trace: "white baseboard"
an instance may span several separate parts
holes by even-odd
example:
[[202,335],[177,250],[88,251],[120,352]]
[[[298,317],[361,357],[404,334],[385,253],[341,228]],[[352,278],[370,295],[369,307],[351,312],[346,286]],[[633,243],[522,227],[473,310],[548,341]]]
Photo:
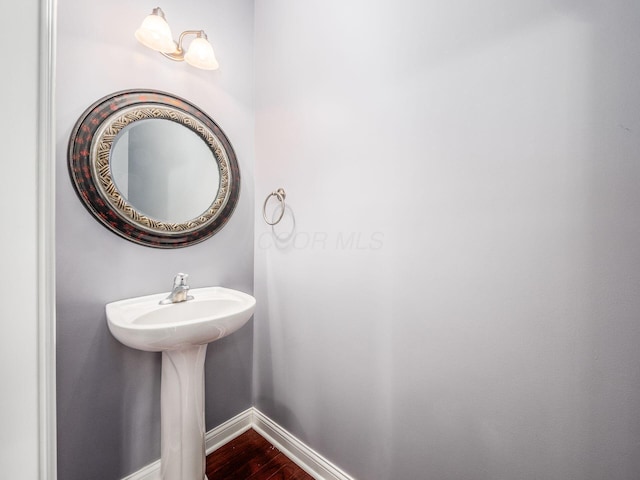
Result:
[[259,411],[253,407],[253,421],[252,428],[259,433],[311,476],[318,480],[356,480],[323,457]]
[[122,479],[123,480],[161,480],[160,476],[161,472],[160,467],[160,460],[158,460]]
[[205,438],[205,449],[207,455],[219,448],[251,428],[253,424],[254,408],[250,408],[239,414],[215,428],[206,433]]
[[[205,447],[207,455],[251,428],[253,428],[311,476],[318,480],[355,480],[256,409],[252,407],[206,433],[205,438]],[[160,480],[160,460],[157,460],[121,480]]]

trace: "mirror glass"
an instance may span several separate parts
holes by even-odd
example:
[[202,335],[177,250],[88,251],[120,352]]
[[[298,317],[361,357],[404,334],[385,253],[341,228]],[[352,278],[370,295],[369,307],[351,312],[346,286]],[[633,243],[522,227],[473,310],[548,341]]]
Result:
[[110,159],[111,172],[114,183],[123,197],[137,210],[151,217],[168,222],[178,223],[185,222],[200,215],[209,208],[219,189],[220,176],[216,159],[211,150],[201,137],[187,127],[169,120],[161,119],[146,119],[130,124],[119,132],[113,143]]
[[141,245],[159,248],[179,248],[202,242],[220,230],[228,221],[235,209],[240,193],[240,174],[235,153],[229,140],[217,123],[195,105],[180,97],[155,90],[126,90],[106,96],[89,106],[76,122],[69,140],[68,159],[69,174],[79,198],[90,213],[108,229],[126,239]]

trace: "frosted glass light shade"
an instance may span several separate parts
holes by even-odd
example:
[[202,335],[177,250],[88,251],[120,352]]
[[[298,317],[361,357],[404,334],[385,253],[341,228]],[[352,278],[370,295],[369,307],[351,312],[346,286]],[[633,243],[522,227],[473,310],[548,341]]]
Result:
[[135,31],[135,36],[138,41],[144,45],[154,50],[165,53],[172,53],[176,51],[176,45],[174,41],[168,24],[165,19],[154,12],[144,19],[139,29]]
[[191,41],[188,50],[184,56],[184,60],[191,65],[195,67],[207,70],[216,70],[219,66],[214,53],[213,48],[207,39],[199,36]]

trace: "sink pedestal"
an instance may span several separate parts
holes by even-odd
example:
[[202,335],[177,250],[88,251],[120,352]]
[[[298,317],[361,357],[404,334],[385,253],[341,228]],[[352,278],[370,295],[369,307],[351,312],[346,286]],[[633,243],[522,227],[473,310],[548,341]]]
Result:
[[161,404],[161,480],[207,480],[205,473],[206,458],[205,453],[204,384],[204,361],[206,356],[207,344],[176,350],[162,351]]

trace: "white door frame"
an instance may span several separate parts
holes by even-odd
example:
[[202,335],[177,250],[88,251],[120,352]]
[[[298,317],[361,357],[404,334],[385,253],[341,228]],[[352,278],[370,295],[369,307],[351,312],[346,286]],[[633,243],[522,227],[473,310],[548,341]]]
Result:
[[56,329],[55,306],[55,133],[55,84],[56,0],[39,0],[39,19],[40,41],[38,62],[39,66],[38,133],[38,167],[37,171],[38,199],[37,214],[38,248],[37,273],[38,303],[38,404],[39,480],[57,480],[56,413]]

